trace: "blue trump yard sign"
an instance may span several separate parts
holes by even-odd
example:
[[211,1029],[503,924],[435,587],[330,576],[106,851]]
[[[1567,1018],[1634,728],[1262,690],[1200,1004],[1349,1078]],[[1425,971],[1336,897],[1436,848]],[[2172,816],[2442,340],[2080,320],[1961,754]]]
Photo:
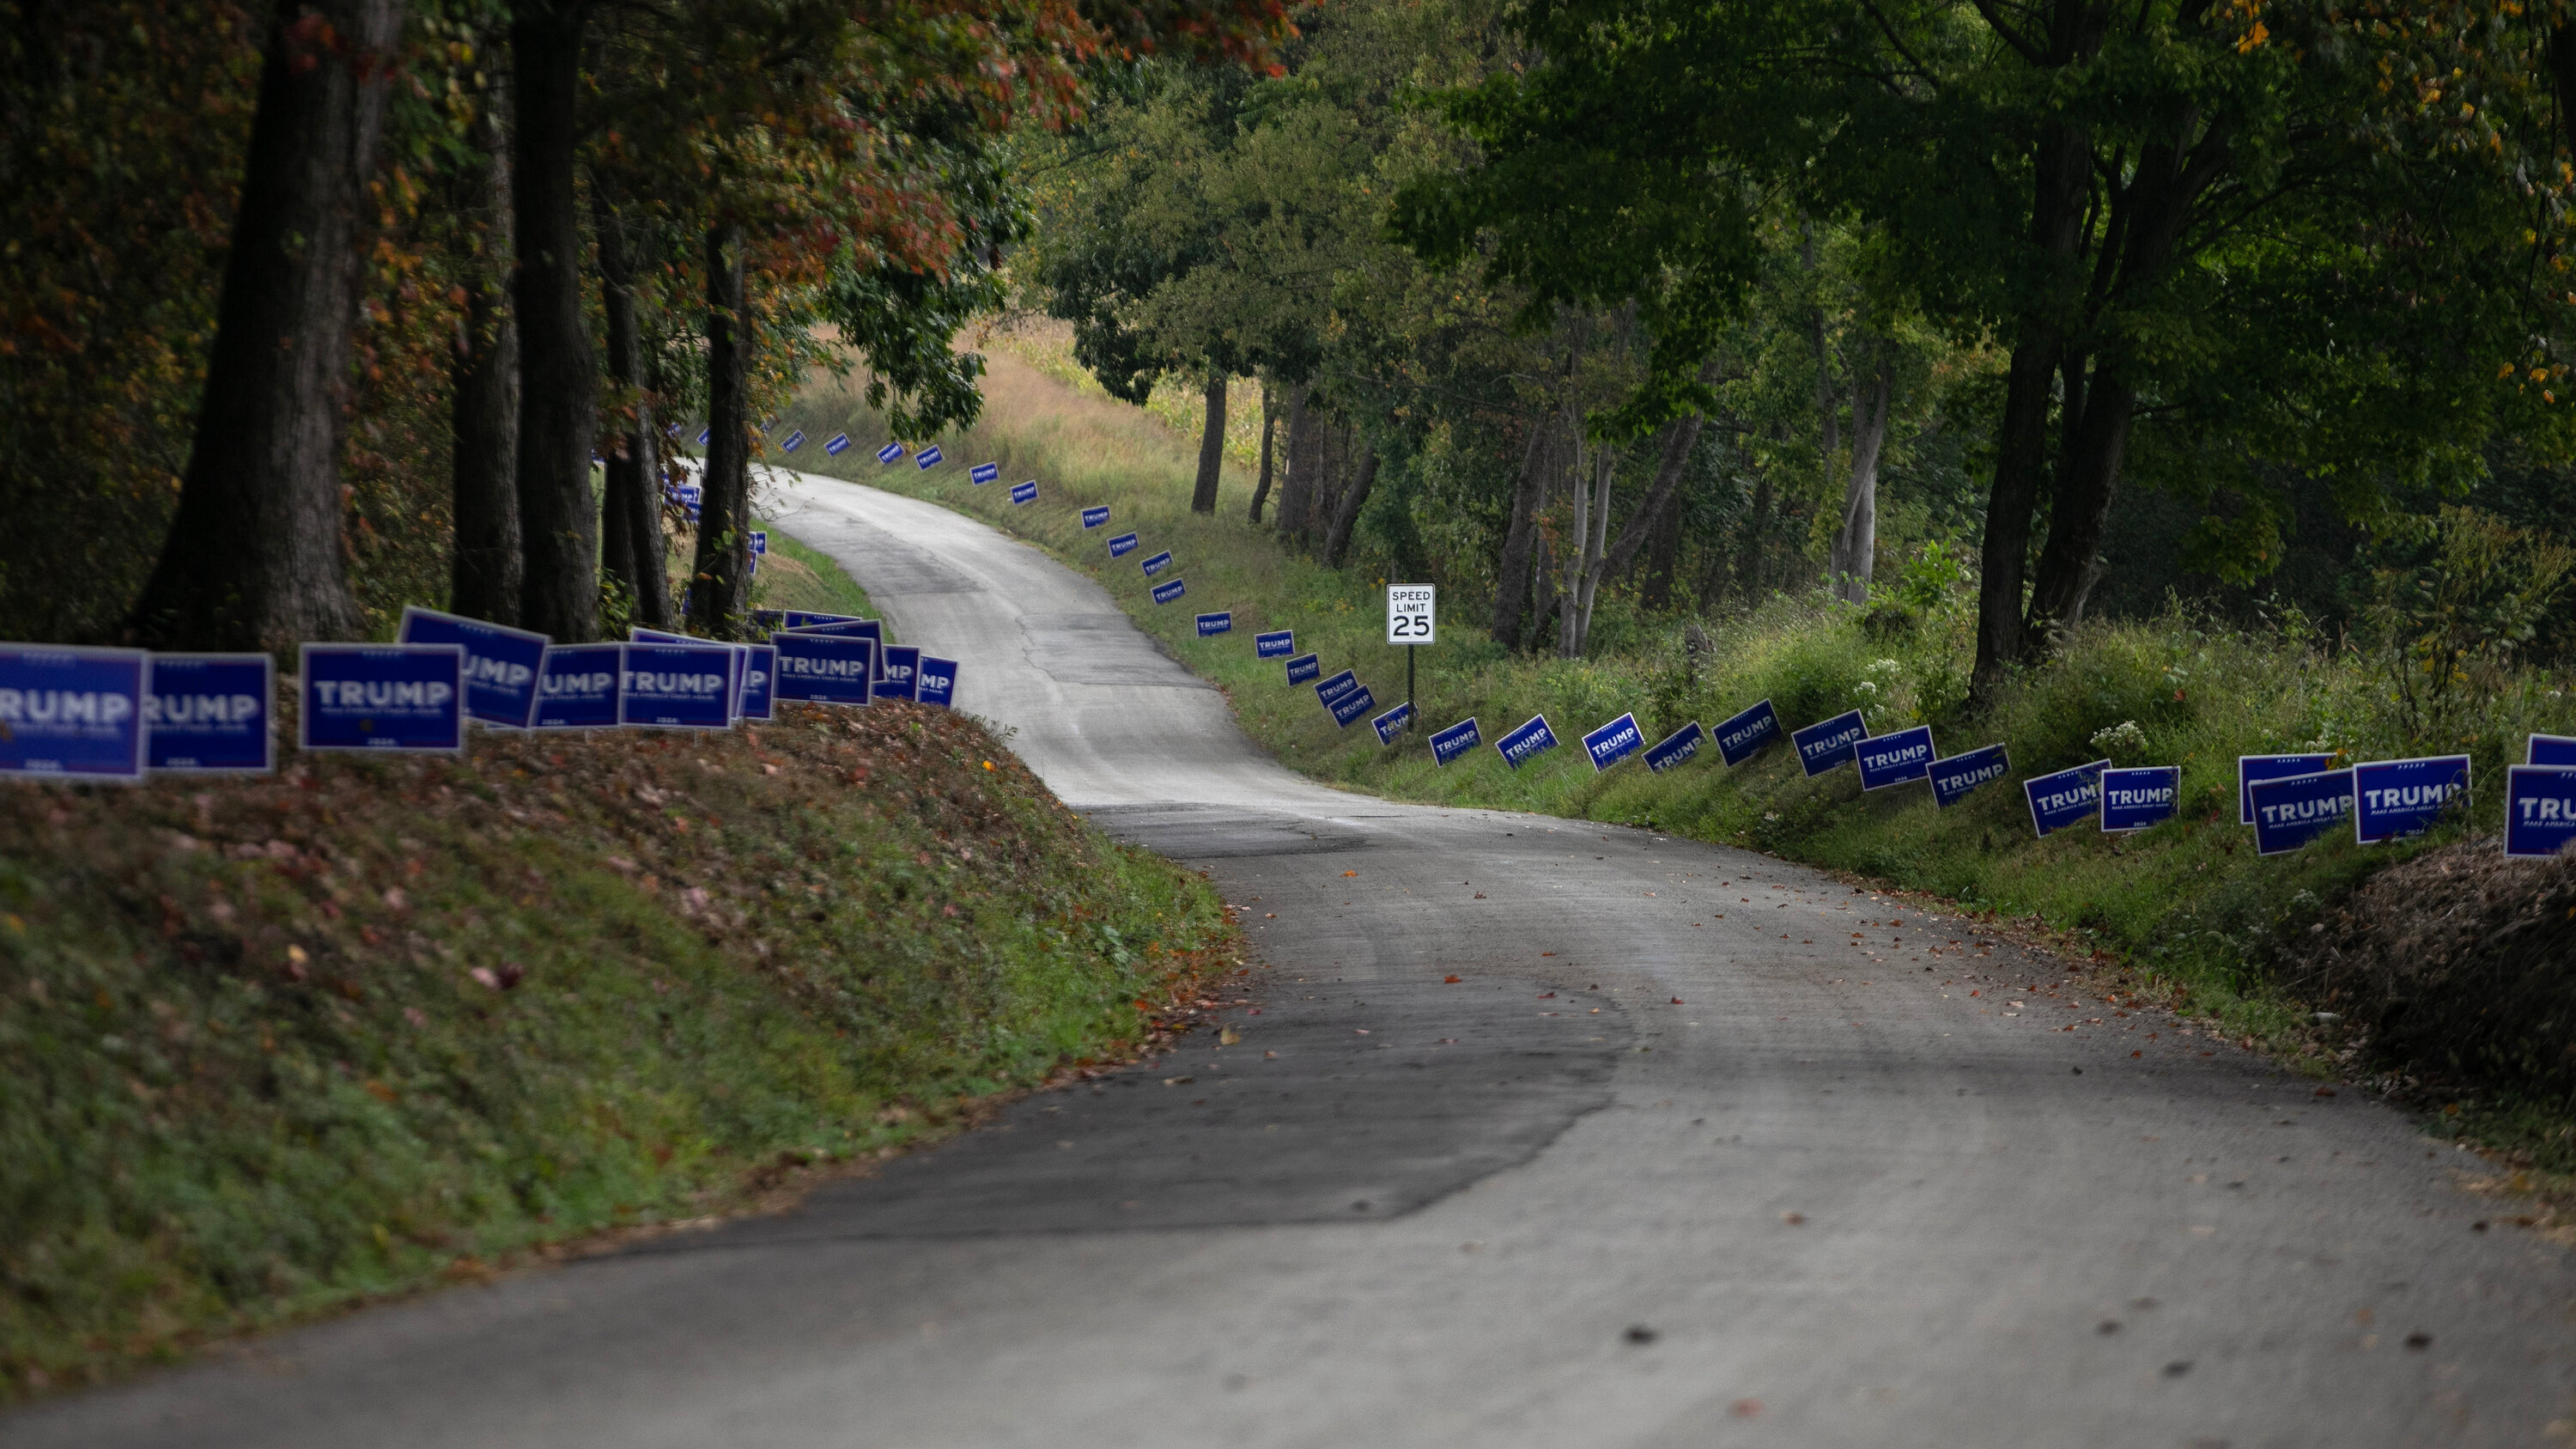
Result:
[[[787,610],[778,615],[782,627],[790,629],[806,628],[816,625],[859,621],[859,616],[854,616],[808,611]],[[773,611],[756,611],[756,613],[768,613]]]
[[2467,794],[2470,784],[2470,758],[2464,755],[2360,763],[2353,768],[2355,838],[2361,843],[2380,843],[2428,832],[2455,798]]
[[1398,706],[1372,719],[1372,724],[1382,744],[1390,744],[1396,734],[1402,730],[1410,720],[1414,711],[1413,705],[1409,702]]
[[1306,681],[1319,678],[1321,673],[1318,654],[1309,654],[1289,659],[1285,666],[1286,682],[1291,688]]
[[2576,766],[2525,765],[2508,767],[2504,855],[2514,858],[2543,858],[2557,856],[2576,836]]
[[2252,787],[2263,780],[2324,773],[2333,762],[2332,754],[2303,754],[2240,756],[2238,773],[2241,825],[2255,824]]
[[2353,770],[2347,769],[2273,778],[2256,782],[2252,788],[2258,854],[2268,856],[2297,850],[2341,823],[2353,809]]
[[1559,744],[1543,715],[1535,716],[1493,743],[1506,764],[1515,770],[1528,759],[1546,750],[1554,748]]
[[2101,773],[2110,766],[2106,759],[2024,781],[2026,800],[2036,836],[2042,838],[2099,815]]
[[1436,765],[1444,766],[1477,747],[1482,742],[1476,718],[1470,718],[1433,734],[1429,739]]
[[1086,507],[1080,511],[1081,525],[1085,530],[1095,529],[1106,525],[1110,521],[1111,511],[1107,505]]
[[1643,747],[1643,738],[1631,711],[1582,736],[1582,741],[1597,773],[1606,769]]
[[1857,743],[1868,737],[1861,711],[1853,710],[1794,732],[1792,736],[1806,776],[1816,776],[1853,760]]
[[2174,817],[2178,808],[2179,786],[2179,766],[2104,769],[2102,774],[2100,828],[2106,834],[2126,833],[2145,829]]
[[1118,558],[1138,547],[1139,539],[1136,533],[1131,532],[1111,537],[1108,541],[1108,548],[1112,558]]
[[916,458],[916,463],[919,470],[925,471],[943,461],[944,456],[940,447],[935,444],[920,451]]
[[1009,493],[1010,501],[1016,505],[1030,504],[1037,500],[1039,492],[1036,480],[1028,480],[1013,486]]
[[837,433],[824,444],[827,454],[836,457],[851,446],[851,441],[846,432]]
[[1721,723],[1714,732],[1722,760],[1730,767],[1738,765],[1781,736],[1781,727],[1771,701],[1766,699]]
[[1167,605],[1183,597],[1185,593],[1185,582],[1179,578],[1156,586],[1152,591],[1153,601],[1159,605]]
[[622,725],[623,646],[614,643],[548,647],[541,661],[537,704],[531,727],[538,729],[612,728]]
[[978,485],[988,484],[998,479],[998,463],[987,463],[973,465],[970,469],[970,478],[973,484]]
[[924,655],[919,661],[915,699],[917,703],[945,708],[952,707],[958,665],[957,661]]
[[881,650],[879,677],[873,687],[873,699],[909,702],[914,700],[920,651],[917,647],[888,645]]
[[709,443],[711,436],[711,428],[702,427],[696,438],[697,444],[703,447]]
[[1146,577],[1151,578],[1173,563],[1173,554],[1168,550],[1164,550],[1141,561],[1140,567]]
[[774,644],[747,645],[737,714],[746,719],[768,720],[774,717],[776,650]]
[[2012,768],[2005,746],[1999,743],[1934,761],[1928,773],[1938,808],[1946,809],[1976,788],[2007,776]]
[[1331,702],[1329,709],[1339,727],[1346,728],[1375,708],[1375,701],[1372,693],[1364,686],[1341,695]]
[[1196,625],[1198,637],[1204,638],[1232,632],[1232,623],[1230,610],[1213,613],[1204,613],[1196,616]]
[[764,556],[768,551],[768,536],[766,530],[756,530],[749,533],[750,552],[756,556]]
[[805,433],[800,429],[792,431],[782,442],[783,451],[791,453],[799,448],[805,440]]
[[1651,770],[1658,773],[1674,768],[1696,756],[1707,736],[1699,722],[1692,721],[1646,751],[1645,761]]
[[1320,703],[1328,706],[1341,696],[1359,687],[1354,670],[1347,669],[1316,684],[1314,691]]
[[877,460],[882,464],[892,464],[903,458],[907,452],[904,446],[896,442],[890,442],[878,450],[876,454]]
[[1293,631],[1283,630],[1270,632],[1257,633],[1255,637],[1256,659],[1284,658],[1295,654]]
[[1892,734],[1865,739],[1855,746],[1855,758],[1864,790],[1875,790],[1926,777],[1935,754],[1930,726],[1916,726]]
[[875,638],[782,631],[770,636],[779,658],[774,687],[776,698],[838,704],[869,704],[878,644]]
[[794,625],[784,632],[800,635],[864,639],[878,647],[873,659],[873,666],[881,677],[885,662],[882,651],[884,646],[882,621],[871,619],[841,619],[826,623]]
[[301,682],[300,743],[307,751],[387,749],[454,752],[463,750],[465,649],[452,643],[383,646],[306,643],[300,646],[299,675]]
[[144,696],[147,661],[144,651],[31,645],[0,646],[0,773],[73,779],[134,781],[141,778],[144,768]]
[[631,726],[721,730],[732,722],[735,664],[732,651],[721,644],[696,643],[684,644],[632,643],[622,646],[621,722]]
[[411,606],[405,608],[397,638],[401,644],[457,644],[465,650],[465,707],[470,718],[514,728],[526,728],[536,703],[536,674],[549,641],[547,635]]
[[145,768],[155,771],[266,773],[273,768],[274,660],[263,654],[153,654],[147,663],[144,704]]
[[2533,734],[2528,737],[2526,764],[2546,766],[2576,767],[2576,738],[2542,734]]

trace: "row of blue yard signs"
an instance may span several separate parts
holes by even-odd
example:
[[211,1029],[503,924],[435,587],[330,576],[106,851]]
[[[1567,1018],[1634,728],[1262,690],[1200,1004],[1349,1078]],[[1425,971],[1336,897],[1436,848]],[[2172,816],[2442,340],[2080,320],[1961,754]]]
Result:
[[[407,608],[395,644],[304,643],[299,650],[298,744],[304,751],[462,751],[468,720],[504,730],[550,730],[634,727],[721,730],[745,720],[769,720],[776,699],[855,705],[899,700],[948,707],[953,703],[958,664],[883,642],[880,621],[828,614],[758,611],[770,642],[741,645],[635,628],[626,642],[556,646],[545,635],[415,607]],[[172,653],[58,646],[0,645],[0,775],[71,781],[134,781],[149,772],[264,773],[274,771],[275,664],[268,654]]]

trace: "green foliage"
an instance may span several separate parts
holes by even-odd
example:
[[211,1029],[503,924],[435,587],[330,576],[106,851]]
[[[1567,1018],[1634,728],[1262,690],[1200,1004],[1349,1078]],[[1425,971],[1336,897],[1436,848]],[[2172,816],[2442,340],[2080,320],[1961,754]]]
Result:
[[2382,551],[2392,558],[2373,574],[2375,590],[2367,621],[2379,637],[2380,658],[2410,739],[2441,748],[2472,737],[2503,694],[2517,682],[2518,666],[2556,601],[2576,575],[2576,549],[2475,510],[2448,506],[2435,517],[2407,528]]

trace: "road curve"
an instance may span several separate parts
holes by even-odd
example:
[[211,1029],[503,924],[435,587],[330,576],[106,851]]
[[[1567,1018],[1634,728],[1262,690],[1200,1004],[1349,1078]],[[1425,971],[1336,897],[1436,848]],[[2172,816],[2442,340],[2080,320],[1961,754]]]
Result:
[[1219,694],[1162,655],[1097,587],[1026,547],[934,506],[831,480],[782,474],[775,525],[844,561],[905,637],[961,659],[960,706],[1016,729],[1014,745],[1062,796],[1110,828],[1206,869],[1245,913],[1264,966],[1232,1047],[1205,1040],[1097,1087],[1029,1099],[984,1131],[819,1193],[798,1211],[266,1338],[138,1383],[0,1419],[8,1445],[1132,1446],[2396,1446],[2540,1444],[2576,1411],[2569,1258],[2461,1184],[2479,1165],[2352,1093],[2329,1097],[2248,1055],[2067,987],[2047,962],[1822,876],[1748,853],[1562,820],[1403,806],[1327,789],[1287,772],[1239,735]]

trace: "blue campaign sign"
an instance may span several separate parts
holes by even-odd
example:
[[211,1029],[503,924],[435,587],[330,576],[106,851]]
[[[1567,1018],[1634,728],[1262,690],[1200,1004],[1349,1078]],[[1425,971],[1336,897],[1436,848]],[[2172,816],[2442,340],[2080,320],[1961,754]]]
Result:
[[902,459],[907,454],[904,446],[897,442],[889,442],[877,451],[876,456],[879,463],[890,465]]
[[2523,765],[2508,767],[2504,854],[2510,858],[2553,858],[2576,839],[2576,766]]
[[776,650],[774,644],[747,645],[737,713],[745,719],[769,720],[774,717]]
[[1507,764],[1515,770],[1528,759],[1543,751],[1557,747],[1558,742],[1543,715],[1538,715],[1494,742],[1494,746]]
[[1081,525],[1085,530],[1095,529],[1106,525],[1110,521],[1111,511],[1107,505],[1086,507],[1080,511]]
[[2107,834],[2126,833],[2145,829],[2176,816],[2179,796],[2179,766],[2104,769],[2101,780],[2100,829]]
[[925,655],[919,660],[915,702],[944,708],[952,707],[958,665],[955,661]]
[[1482,741],[1476,718],[1471,718],[1432,734],[1430,741],[1436,765],[1444,766],[1477,747]]
[[2110,763],[2105,760],[2025,780],[2025,795],[2035,832],[2040,838],[2099,815],[2101,775]]
[[2428,832],[2455,798],[2467,794],[2470,784],[2470,758],[2465,755],[2360,763],[2353,767],[2356,839],[2362,843],[2380,843]]
[[676,644],[700,642],[688,635],[650,629],[631,625],[629,642]]
[[851,446],[851,440],[845,431],[836,434],[824,444],[827,454],[836,457]]
[[884,663],[881,651],[884,642],[882,621],[870,619],[841,619],[835,621],[792,626],[785,633],[803,636],[817,636],[867,640],[879,646],[880,652],[875,661],[875,667],[882,671]]
[[1183,597],[1185,593],[1185,584],[1183,580],[1175,579],[1154,587],[1152,594],[1153,601],[1159,605],[1167,605]]
[[304,643],[300,647],[299,676],[301,681],[300,744],[308,751],[390,749],[455,752],[463,750],[465,649],[453,643],[384,646]]
[[2239,756],[2240,824],[2250,825],[2255,823],[2252,787],[2262,780],[2318,774],[2326,771],[2333,761],[2331,753]]
[[711,429],[702,427],[696,439],[697,444],[703,447],[711,440]]
[[1651,770],[1658,773],[1674,768],[1696,756],[1707,737],[1701,725],[1694,720],[1647,750],[1644,759]]
[[1917,726],[1888,735],[1868,738],[1855,746],[1855,758],[1864,790],[1874,790],[1926,777],[1935,754],[1929,726]]
[[1404,729],[1414,712],[1412,703],[1408,703],[1397,706],[1372,720],[1372,724],[1382,744],[1390,744],[1397,733]]
[[1359,687],[1354,670],[1347,669],[1315,685],[1315,693],[1320,702],[1328,706],[1339,697]]
[[2527,742],[2527,764],[2543,766],[2576,767],[2576,738],[2542,734],[2531,734]]
[[998,479],[998,463],[985,463],[970,466],[970,478],[973,484],[978,485],[988,484]]
[[757,530],[749,532],[750,553],[756,556],[765,556],[768,550],[768,536],[765,530]]
[[2295,851],[2340,824],[2353,809],[2353,770],[2347,769],[2256,781],[2252,788],[2258,854],[2267,856]]
[[775,632],[770,638],[778,653],[774,693],[778,699],[864,705],[871,701],[871,683],[877,667],[878,641],[873,638],[790,631]]
[[1631,712],[1623,715],[1583,736],[1583,743],[1598,774],[1644,746],[1643,736]]
[[1283,658],[1294,654],[1294,631],[1283,630],[1271,632],[1256,633],[1256,659]]
[[1767,699],[1721,723],[1714,732],[1723,762],[1730,767],[1738,765],[1781,736],[1781,727],[1771,701]]
[[1151,578],[1173,563],[1173,554],[1168,549],[1140,561],[1140,567],[1146,577]]
[[0,773],[94,780],[139,780],[144,770],[146,654],[139,650],[0,645]]
[[792,431],[788,437],[782,441],[782,450],[791,453],[799,448],[805,440],[805,433],[800,429]]
[[1868,735],[1861,711],[1853,710],[1794,732],[1792,736],[1806,775],[1815,776],[1854,760],[1856,745]]
[[1304,682],[1319,678],[1321,673],[1318,655],[1312,653],[1290,659],[1285,666],[1287,684],[1292,687]]
[[549,641],[546,635],[411,606],[405,608],[397,638],[399,643],[456,644],[465,650],[466,711],[474,719],[514,728],[525,728],[535,707],[537,671]]
[[548,647],[541,661],[537,704],[531,727],[536,729],[613,728],[622,725],[623,646],[613,643]]
[[717,730],[727,728],[733,720],[734,652],[722,644],[702,643],[677,644],[631,643],[623,646],[621,720],[624,725]]
[[1108,548],[1112,558],[1118,558],[1138,547],[1139,543],[1138,535],[1133,532],[1111,537],[1108,541]]
[[1934,761],[1928,772],[1937,806],[1945,810],[1976,788],[2009,775],[2011,766],[2006,747],[1999,743]]
[[267,773],[273,769],[274,660],[264,654],[153,654],[147,662],[143,702],[145,769],[156,771]]
[[1198,637],[1204,638],[1232,632],[1232,623],[1230,610],[1213,613],[1204,613],[1196,616],[1196,625]]
[[1039,494],[1038,483],[1034,480],[1027,480],[1013,486],[1009,493],[1010,501],[1016,505],[1025,505],[1036,502]]
[[943,461],[944,456],[940,447],[935,444],[921,450],[916,457],[916,463],[919,470],[925,471]]
[[783,626],[788,629],[799,629],[828,624],[863,622],[859,616],[853,616],[809,611],[787,610],[781,615]]
[[880,657],[880,676],[873,686],[873,699],[909,702],[914,701],[920,652],[917,647],[888,645],[882,649]]
[[1346,728],[1376,707],[1374,697],[1366,687],[1360,687],[1340,696],[1329,705],[1330,711],[1339,727]]

